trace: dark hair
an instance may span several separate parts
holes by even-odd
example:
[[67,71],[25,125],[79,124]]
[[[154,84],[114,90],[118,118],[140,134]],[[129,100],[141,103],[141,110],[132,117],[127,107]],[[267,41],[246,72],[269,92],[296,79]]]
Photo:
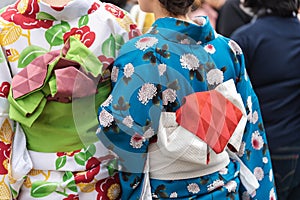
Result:
[[186,15],[191,7],[195,0],[159,0],[159,1],[170,14],[174,16]]
[[126,6],[127,0],[101,0],[102,2],[111,3],[121,8],[124,8]]
[[244,2],[244,6],[247,7],[251,8],[252,12],[254,12],[256,14],[261,14],[258,12],[262,12],[260,11],[265,10],[265,14],[275,15],[283,17],[288,17],[292,16],[296,13],[298,13],[299,5],[299,0],[245,0]]

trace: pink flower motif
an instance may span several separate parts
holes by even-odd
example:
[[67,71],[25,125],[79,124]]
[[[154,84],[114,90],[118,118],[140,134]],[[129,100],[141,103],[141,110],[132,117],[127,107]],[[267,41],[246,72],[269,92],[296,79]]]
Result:
[[137,133],[135,134],[131,137],[130,145],[132,146],[132,147],[137,149],[142,147],[143,146],[144,138],[140,135]]
[[158,43],[158,39],[154,37],[144,37],[142,38],[136,42],[135,47],[136,45],[136,49],[137,48],[144,51],[147,50],[147,49],[152,47]]
[[257,167],[254,169],[254,173],[253,173],[257,180],[260,181],[264,178],[264,172],[262,168],[261,167]]
[[39,11],[38,1],[36,0],[19,0],[18,2],[7,7],[6,11],[1,14],[1,17],[6,20],[10,22],[14,22],[16,24],[20,26],[24,29],[44,28],[46,29],[50,28],[53,24],[53,21],[49,20],[42,20],[36,19],[36,15]]
[[205,46],[204,47],[205,51],[206,51],[211,54],[214,54],[216,51],[215,47],[213,45],[209,44]]
[[259,132],[257,131],[255,131],[252,135],[252,146],[255,150],[259,150],[263,147],[264,143],[263,139]]

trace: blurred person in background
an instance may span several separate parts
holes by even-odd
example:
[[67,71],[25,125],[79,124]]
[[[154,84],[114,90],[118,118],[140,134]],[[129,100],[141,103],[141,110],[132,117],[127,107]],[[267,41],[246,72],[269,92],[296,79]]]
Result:
[[219,11],[222,6],[226,1],[227,0],[195,0],[195,2],[193,5],[189,14],[189,17],[192,19],[198,16],[208,16],[209,19],[213,28],[216,28],[217,21],[219,13]]
[[226,0],[223,6],[220,8],[218,17],[216,25],[216,28],[217,32],[227,37],[231,37],[230,36],[237,28],[250,22],[254,15],[249,8],[246,8],[243,4],[243,0]]
[[146,12],[142,11],[139,4],[134,4],[130,10],[130,12],[131,16],[135,19],[138,27],[137,27],[142,33],[146,33],[151,27],[154,21],[155,21],[154,14],[150,12]]
[[125,8],[127,4],[127,0],[104,0],[101,2],[111,3],[119,7],[124,9]]
[[232,38],[239,44],[245,54],[246,67],[255,91],[260,101],[264,124],[268,138],[273,167],[279,200],[298,200],[300,196],[300,125],[300,57],[300,24],[297,15],[299,8],[299,0],[245,0],[244,6],[250,8],[255,15],[253,21],[239,28],[232,34]]

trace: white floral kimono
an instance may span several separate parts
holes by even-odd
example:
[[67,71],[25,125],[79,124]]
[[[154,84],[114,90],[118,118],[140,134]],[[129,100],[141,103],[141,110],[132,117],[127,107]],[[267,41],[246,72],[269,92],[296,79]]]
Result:
[[122,44],[137,34],[136,26],[126,12],[113,5],[94,0],[74,0],[61,7],[51,6],[39,0],[18,0],[17,2],[2,9],[0,16],[0,41],[2,49],[0,53],[0,150],[0,199],[62,199],[119,199],[120,193],[119,178],[115,174],[114,168],[116,155],[102,145],[95,135],[97,125],[96,108],[106,99],[110,92],[109,69],[115,59]]

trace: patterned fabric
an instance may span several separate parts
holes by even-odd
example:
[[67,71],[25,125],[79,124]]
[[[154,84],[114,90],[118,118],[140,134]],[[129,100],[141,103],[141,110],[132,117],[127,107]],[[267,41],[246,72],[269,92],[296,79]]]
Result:
[[[100,161],[101,157],[110,155],[108,150],[104,146],[95,144],[99,141],[95,135],[97,127],[97,109],[110,93],[111,85],[107,80],[97,85],[95,96],[82,89],[92,84],[89,80],[82,87],[76,99],[70,99],[70,95],[64,96],[64,92],[69,93],[75,80],[71,80],[70,73],[78,80],[88,80],[99,73],[104,80],[110,77],[110,67],[118,54],[120,48],[125,42],[139,33],[127,12],[113,5],[94,0],[73,0],[62,7],[55,7],[38,0],[20,0],[0,10],[0,42],[2,49],[0,53],[0,130],[0,200],[13,199],[32,199],[36,198],[51,199],[118,199],[119,191],[110,189],[110,185],[117,190],[119,177],[115,177],[112,168]],[[15,93],[19,100],[16,113],[23,113],[27,111],[22,108],[29,108],[30,112],[15,120],[11,120],[8,98],[12,80],[18,73],[19,79],[14,79]],[[45,58],[52,53],[56,54],[52,58],[62,57],[57,63],[50,59],[50,64],[41,70],[40,60],[36,63],[35,59]],[[71,48],[66,52],[66,46],[71,37],[73,41],[81,41],[82,48]],[[39,113],[36,119],[26,125],[25,119],[29,119],[32,113]],[[32,89],[41,90],[42,95],[32,94]],[[99,156],[97,152],[105,152],[108,154]],[[51,67],[56,67],[54,75],[51,72]],[[63,66],[74,67],[66,71]],[[93,151],[85,151],[92,146]],[[45,163],[44,167],[40,167],[39,163]],[[26,78],[27,84],[21,84]],[[108,164],[112,157],[107,157]],[[46,101],[41,101],[48,95]],[[89,181],[82,180],[89,177]],[[71,57],[63,55],[75,55]],[[39,101],[31,101],[35,98]],[[70,158],[74,159],[70,163]],[[111,191],[111,195],[106,195]]]
[[[160,112],[176,112],[182,104],[182,99],[188,95],[213,89],[220,84],[232,78],[238,92],[241,96],[247,115],[247,122],[240,147],[234,155],[235,159],[230,161],[229,165],[217,170],[213,173],[200,177],[190,177],[186,179],[174,179],[164,180],[151,178],[151,166],[149,170],[150,184],[153,199],[167,199],[171,198],[190,199],[276,199],[276,192],[274,184],[271,162],[264,128],[258,101],[246,72],[242,52],[238,45],[233,41],[215,33],[207,18],[201,17],[196,21],[199,25],[171,18],[162,18],[157,20],[149,33],[131,40],[121,48],[120,56],[116,61],[112,71],[113,90],[110,96],[99,108],[99,127],[97,133],[100,140],[120,157],[119,162],[121,168],[120,177],[122,188],[122,199],[137,199],[146,197],[148,169],[147,153],[151,144],[156,143]],[[247,192],[239,180],[248,180],[239,173],[239,164],[245,170],[249,170],[254,176],[259,185],[257,190]],[[226,178],[221,175],[227,174]]]

